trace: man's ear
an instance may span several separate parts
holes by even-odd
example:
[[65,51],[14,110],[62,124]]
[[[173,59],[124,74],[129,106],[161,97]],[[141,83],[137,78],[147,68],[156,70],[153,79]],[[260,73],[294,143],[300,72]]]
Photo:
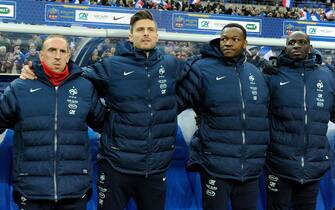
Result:
[[70,59],[72,54],[70,53],[72,52],[69,52],[67,58],[67,62],[65,63],[68,63]]
[[43,61],[44,52],[41,50],[39,54],[39,57],[40,61]]
[[130,42],[133,42],[133,34],[131,33],[129,33],[128,36]]

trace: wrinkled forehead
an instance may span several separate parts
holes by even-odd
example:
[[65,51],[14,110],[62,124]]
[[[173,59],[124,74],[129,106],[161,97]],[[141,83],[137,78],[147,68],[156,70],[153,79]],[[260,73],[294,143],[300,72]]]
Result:
[[287,43],[293,40],[296,41],[302,40],[306,40],[309,41],[308,36],[306,34],[302,33],[294,33],[288,36],[286,42],[287,40]]
[[43,50],[50,48],[63,49],[68,50],[69,47],[68,44],[67,40],[64,39],[59,37],[52,37],[54,38],[50,38],[44,41],[43,46],[42,44],[42,49],[45,49]]
[[152,20],[148,19],[141,19],[143,20],[139,20],[134,23],[133,27],[136,28],[155,28],[153,29],[157,30],[156,22]]
[[239,37],[243,38],[244,36],[243,32],[240,28],[234,27],[227,27],[229,28],[224,28],[226,29],[222,30],[221,37]]

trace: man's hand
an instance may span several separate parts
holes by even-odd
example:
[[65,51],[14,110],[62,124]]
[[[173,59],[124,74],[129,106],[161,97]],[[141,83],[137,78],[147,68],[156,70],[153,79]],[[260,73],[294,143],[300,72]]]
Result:
[[274,75],[278,74],[278,61],[276,57],[270,57],[269,61],[264,60],[263,66],[261,68],[263,73],[266,74],[270,75]]
[[29,60],[28,65],[24,65],[21,71],[20,78],[20,79],[27,80],[25,79],[33,80],[37,79],[37,77],[34,72],[33,69],[32,65],[32,61],[30,61]]
[[196,124],[196,125],[199,129],[201,122],[201,115],[197,113],[196,114],[195,116],[194,116]]

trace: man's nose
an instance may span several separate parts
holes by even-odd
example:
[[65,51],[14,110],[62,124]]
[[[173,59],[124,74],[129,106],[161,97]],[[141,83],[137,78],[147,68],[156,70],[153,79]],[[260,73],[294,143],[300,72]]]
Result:
[[223,44],[226,46],[231,46],[233,42],[233,41],[229,39]]
[[60,51],[56,51],[55,57],[56,59],[60,59],[61,57],[61,52]]

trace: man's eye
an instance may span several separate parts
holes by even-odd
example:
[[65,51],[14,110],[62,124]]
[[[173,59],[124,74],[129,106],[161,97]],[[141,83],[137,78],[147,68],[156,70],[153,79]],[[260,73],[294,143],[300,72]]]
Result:
[[302,45],[307,45],[308,43],[308,41],[306,40],[299,40],[299,44]]
[[295,45],[296,42],[294,41],[290,41],[289,40],[288,45],[292,46]]

